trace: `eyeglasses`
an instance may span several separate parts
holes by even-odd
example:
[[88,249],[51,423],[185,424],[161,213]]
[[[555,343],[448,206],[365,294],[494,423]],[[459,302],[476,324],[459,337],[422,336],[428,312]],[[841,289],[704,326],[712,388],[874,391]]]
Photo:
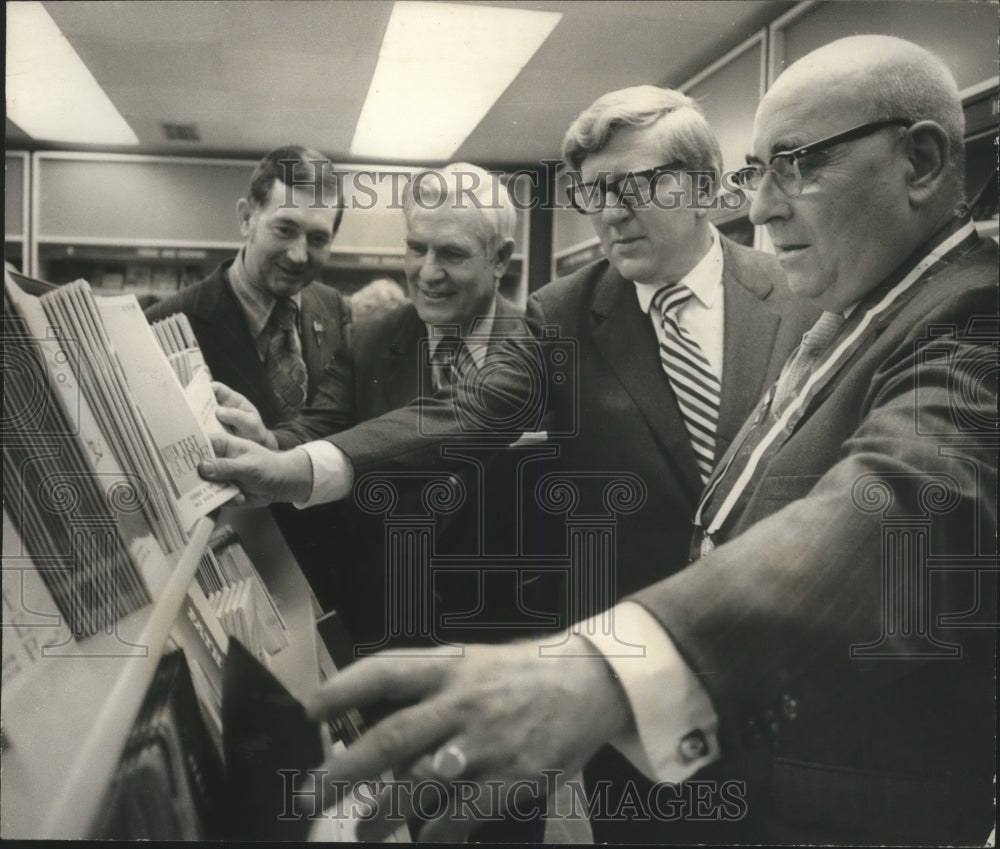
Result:
[[763,179],[768,172],[772,174],[776,183],[783,193],[790,197],[799,196],[803,187],[803,176],[800,161],[812,154],[820,153],[836,145],[864,138],[881,129],[892,126],[909,127],[916,123],[910,118],[891,118],[863,124],[848,130],[789,151],[784,151],[774,154],[766,165],[762,163],[751,164],[735,173],[735,185],[747,192],[758,192]]
[[575,173],[570,174],[572,182],[568,192],[570,202],[575,209],[586,216],[600,213],[608,204],[607,197],[612,196],[611,204],[615,206],[621,204],[630,210],[649,203],[658,186],[660,179],[668,174],[676,174],[685,167],[679,160],[670,163],[641,171],[629,172],[620,178],[610,182],[600,179],[592,183],[583,183],[579,181],[579,175]]

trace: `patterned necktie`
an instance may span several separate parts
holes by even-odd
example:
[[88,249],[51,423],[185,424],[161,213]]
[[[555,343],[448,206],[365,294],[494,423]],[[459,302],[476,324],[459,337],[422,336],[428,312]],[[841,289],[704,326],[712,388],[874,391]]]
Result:
[[707,480],[713,468],[720,395],[720,382],[694,337],[679,324],[678,313],[692,295],[691,289],[675,283],[661,288],[654,296],[652,304],[661,314],[664,339],[660,344],[661,363],[674,390],[677,401],[685,422],[703,482]]
[[437,392],[454,383],[461,371],[462,365],[459,360],[465,356],[467,349],[462,340],[454,337],[445,337],[439,341],[431,358],[434,388]]
[[283,420],[294,418],[305,402],[307,386],[307,373],[301,350],[301,343],[295,325],[297,306],[290,298],[279,298],[275,302],[268,324],[270,331],[265,366],[270,386],[277,400]]
[[779,375],[775,388],[772,409],[776,414],[780,414],[804,383],[818,360],[827,349],[845,322],[844,316],[837,312],[823,312],[815,324],[804,335],[799,347]]

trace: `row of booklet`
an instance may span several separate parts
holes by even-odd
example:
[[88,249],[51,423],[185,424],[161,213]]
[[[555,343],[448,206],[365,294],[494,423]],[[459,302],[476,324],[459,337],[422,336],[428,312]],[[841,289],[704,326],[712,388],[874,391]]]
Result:
[[197,473],[198,462],[212,454],[209,434],[218,427],[210,375],[184,316],[172,316],[159,329],[150,328],[134,295],[95,298],[85,280],[67,284],[39,296],[29,295],[5,272],[4,303],[4,428],[3,475],[6,509],[75,637],[81,639],[108,629],[122,617],[150,602],[169,579],[171,555],[183,548],[193,524],[237,494],[235,488],[206,482]]
[[[237,490],[201,480],[196,464],[212,454],[209,434],[218,428],[211,377],[186,316],[180,313],[149,326],[134,296],[95,297],[85,280],[53,288],[38,296],[28,293],[5,273],[4,354],[5,443],[3,453],[5,508],[36,573],[75,640],[114,632],[115,622],[157,598],[194,523],[230,499]],[[265,660],[288,644],[285,621],[234,532],[222,526],[203,553],[176,628],[193,658],[195,686],[218,732],[222,662],[228,636],[236,636],[254,656]],[[5,583],[19,574],[5,569]],[[24,595],[19,586],[11,597]]]

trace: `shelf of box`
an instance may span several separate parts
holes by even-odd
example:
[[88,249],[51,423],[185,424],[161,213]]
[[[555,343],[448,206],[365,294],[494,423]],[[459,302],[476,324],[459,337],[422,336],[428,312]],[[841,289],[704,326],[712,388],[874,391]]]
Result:
[[171,628],[215,524],[212,519],[201,519],[193,526],[188,544],[176,557],[170,577],[156,601],[118,621],[116,634],[102,634],[79,642],[63,656],[47,658],[27,673],[4,699],[3,722],[4,730],[2,816],[3,838],[66,839],[88,837],[106,791],[154,673]]
[[300,698],[312,694],[320,684],[320,677],[316,659],[318,651],[325,652],[316,632],[312,590],[267,508],[245,509],[222,507],[217,521],[220,526],[229,525],[238,535],[244,549],[276,603],[284,620],[290,640],[288,645],[268,659],[271,670],[293,696]]

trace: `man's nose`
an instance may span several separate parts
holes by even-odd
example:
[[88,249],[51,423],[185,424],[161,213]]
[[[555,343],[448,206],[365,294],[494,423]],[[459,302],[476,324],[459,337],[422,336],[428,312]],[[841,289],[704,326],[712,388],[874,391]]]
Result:
[[432,249],[428,249],[421,261],[419,269],[419,276],[421,280],[427,281],[431,281],[439,279],[443,276],[443,269],[435,253]]
[[602,222],[607,225],[620,223],[631,215],[632,211],[626,204],[616,197],[610,197],[605,194],[605,203],[599,214]]
[[286,249],[286,253],[289,259],[294,262],[299,264],[307,262],[309,258],[308,243],[306,234],[298,234],[300,235],[289,243]]
[[751,201],[749,216],[751,223],[758,226],[765,225],[771,220],[788,218],[791,211],[786,194],[777,186],[772,173],[767,172],[761,180],[758,190],[751,194]]

